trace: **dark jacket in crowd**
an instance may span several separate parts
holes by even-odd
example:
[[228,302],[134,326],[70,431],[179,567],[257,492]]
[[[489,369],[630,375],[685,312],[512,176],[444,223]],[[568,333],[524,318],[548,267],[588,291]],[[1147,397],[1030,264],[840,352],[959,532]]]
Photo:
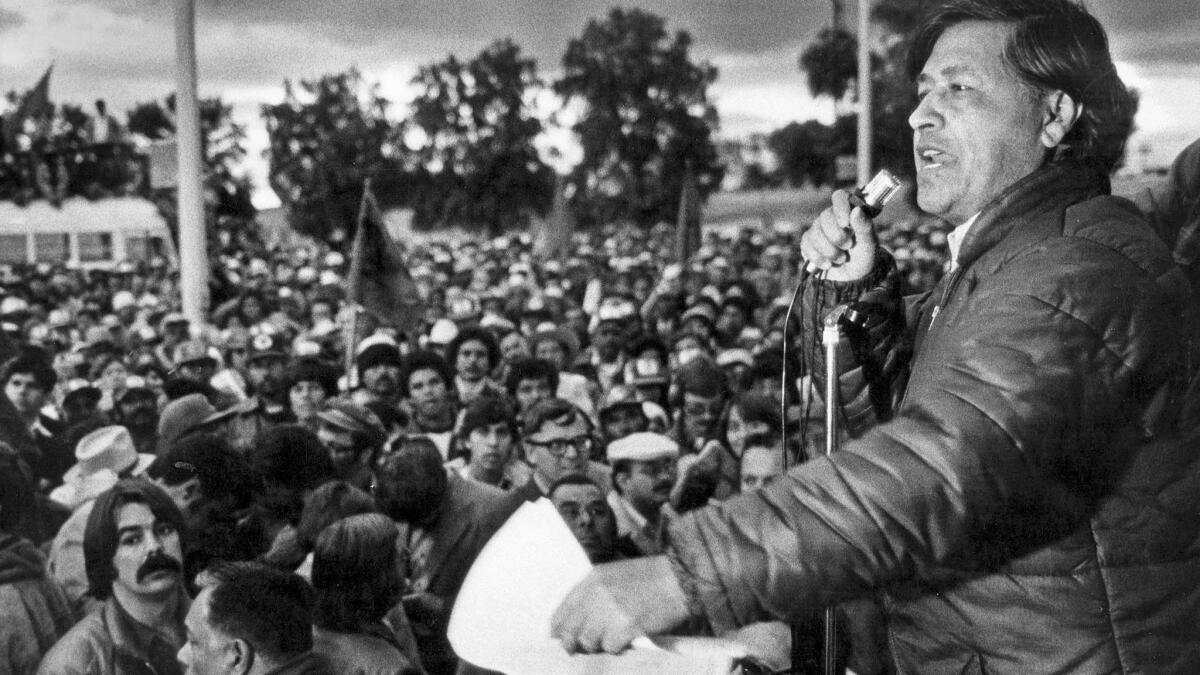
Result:
[[[1181,392],[1192,374],[1183,355],[1192,301],[1183,274],[1131,203],[1107,196],[1107,182],[1068,167],[1048,167],[1017,183],[984,209],[963,240],[956,271],[914,305],[901,339],[887,343],[885,330],[873,331],[848,382],[907,381],[896,409],[878,405],[887,398],[843,390],[843,399],[862,406],[847,418],[889,420],[849,431],[857,436],[830,459],[817,458],[762,490],[686,516],[672,525],[673,561],[694,606],[719,632],[766,616],[787,617],[806,609],[884,590],[891,649],[899,672],[944,673],[989,672],[1200,673],[1200,438],[1194,420],[1180,420]],[[877,275],[857,284],[822,284],[808,299],[823,295],[827,307],[852,299],[881,279]],[[912,353],[907,369],[893,367],[907,344]]]
[[46,575],[44,558],[28,540],[0,532],[0,673],[22,675],[34,673],[44,654],[72,627],[76,619],[66,596],[58,585]]

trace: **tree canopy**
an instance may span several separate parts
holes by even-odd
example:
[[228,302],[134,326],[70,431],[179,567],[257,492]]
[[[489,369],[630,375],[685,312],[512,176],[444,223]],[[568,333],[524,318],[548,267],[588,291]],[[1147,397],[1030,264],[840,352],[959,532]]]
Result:
[[692,38],[685,30],[669,34],[663,18],[641,10],[616,8],[602,20],[590,20],[580,36],[570,41],[563,59],[563,75],[553,87],[569,106],[573,102],[583,103],[583,111],[573,127],[583,147],[583,158],[570,177],[573,209],[584,224],[629,219],[644,225],[675,219],[685,167],[690,164],[696,176],[700,193],[705,196],[718,187],[723,174],[711,136],[719,118],[708,97],[708,88],[717,78],[717,68],[706,62],[695,63],[690,53]]
[[544,130],[541,121],[534,116],[533,98],[542,86],[533,60],[522,55],[519,46],[507,39],[495,42],[467,62],[452,55],[442,61],[422,67],[411,82],[421,90],[411,105],[411,116],[405,123],[405,139],[417,138],[416,148],[410,139],[408,162],[417,177],[411,203],[414,209],[414,226],[423,227],[452,223],[496,233],[527,223],[530,213],[545,213],[551,199],[553,172],[540,160],[533,140]]

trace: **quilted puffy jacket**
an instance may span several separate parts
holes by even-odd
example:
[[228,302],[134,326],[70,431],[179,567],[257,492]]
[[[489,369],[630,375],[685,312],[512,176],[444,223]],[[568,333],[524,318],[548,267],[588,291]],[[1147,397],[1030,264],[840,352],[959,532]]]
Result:
[[1180,418],[1187,381],[1194,372],[1186,348],[1193,302],[1181,272],[1132,204],[1106,195],[1108,182],[1070,166],[1050,166],[1014,185],[984,209],[962,242],[958,270],[904,313],[884,261],[873,278],[857,284],[823,284],[805,299],[832,303],[865,293],[884,309],[855,348],[841,383],[851,436],[838,453],[803,464],[766,489],[685,516],[671,527],[672,562],[692,605],[718,632],[766,617],[788,618],[830,603],[883,592],[892,658],[901,673],[1200,673],[1200,440],[1196,420]]

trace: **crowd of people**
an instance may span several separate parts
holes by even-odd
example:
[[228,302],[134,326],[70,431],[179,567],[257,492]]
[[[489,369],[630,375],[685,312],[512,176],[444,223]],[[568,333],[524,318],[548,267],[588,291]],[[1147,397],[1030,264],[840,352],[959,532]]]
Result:
[[[31,671],[50,647],[42,672],[84,672],[92,659],[138,658],[159,673],[176,672],[187,607],[222,593],[195,595],[205,574],[226,562],[264,587],[279,583],[269,570],[298,571],[316,592],[278,600],[316,625],[312,648],[337,662],[369,652],[393,666],[379,672],[453,672],[459,667],[444,634],[449,610],[474,556],[510,513],[525,501],[549,497],[593,562],[662,553],[667,523],[682,512],[765,484],[820,446],[818,411],[793,390],[781,406],[784,323],[799,264],[793,235],[743,231],[729,237],[708,233],[688,268],[668,263],[674,235],[667,227],[578,233],[566,259],[537,259],[528,235],[411,246],[407,261],[426,308],[420,324],[405,331],[382,323],[344,298],[349,260],[328,249],[269,246],[251,232],[222,227],[211,242],[214,305],[204,325],[194,325],[178,309],[177,273],[161,258],[100,271],[43,264],[7,270],[0,313],[8,355],[0,372],[11,413],[3,430],[10,462],[3,518],[23,565],[44,553],[47,576],[37,581],[54,621],[32,615],[10,627],[30,645],[15,671]],[[138,511],[141,526],[128,580],[110,558],[121,553],[126,511]],[[786,639],[761,658],[781,668],[791,658]],[[788,353],[787,378],[802,381],[798,353]],[[148,611],[165,630],[138,633]]]
[[[1158,457],[1182,457],[1161,439],[1197,413],[1179,391],[1186,340],[1159,328],[1190,301],[1178,267],[1194,273],[1196,149],[1182,157],[1163,200],[1146,202],[1152,222],[1175,251],[1174,263],[1126,203],[1112,201],[1095,171],[1076,170],[1087,155],[1042,164],[1075,123],[1075,102],[1064,93],[1017,170],[994,163],[998,182],[957,192],[926,176],[922,207],[953,222],[951,281],[916,313],[917,341],[902,340],[901,291],[927,290],[942,266],[911,267],[881,251],[842,193],[804,236],[752,231],[707,236],[686,265],[672,262],[672,231],[626,227],[576,234],[565,258],[538,256],[526,234],[409,247],[407,258],[425,312],[414,326],[392,326],[345,298],[349,260],[328,249],[268,247],[245,230],[220,229],[212,239],[214,308],[200,325],[179,312],[178,274],[161,259],[90,272],[45,264],[6,270],[0,306],[0,589],[0,673],[472,673],[482,669],[458,659],[445,634],[456,595],[480,549],[522,503],[547,498],[598,570],[559,608],[554,632],[573,651],[620,650],[639,626],[718,634],[746,647],[745,669],[815,668],[819,648],[814,621],[823,605],[861,598],[886,584],[904,641],[873,642],[871,608],[847,617],[859,672],[885,672],[889,647],[899,662],[958,672],[1011,635],[1074,620],[1055,648],[1022,639],[1015,662],[1120,671],[1100,643],[1143,644],[1116,623],[1171,619],[1144,607],[1139,578],[1116,579],[1129,594],[1077,592],[1077,578],[1176,560],[1162,579],[1186,581],[1192,558],[1167,546],[1129,546],[1113,531],[1148,514],[1138,491],[1195,474],[1183,458],[1166,479],[1159,467],[1132,460],[1127,501],[1100,509],[1112,450],[1163,448]],[[817,359],[821,312],[853,296],[882,311],[846,328],[842,419],[853,446],[835,459],[814,460],[823,442]],[[951,67],[964,57],[998,62],[1009,27],[948,19],[930,38],[924,58]],[[971,117],[946,105],[940,71],[919,62],[914,76],[937,95],[923,99],[912,124],[928,134]],[[1172,541],[1174,491],[1163,489],[1146,541]],[[1117,608],[1099,622],[1037,603],[1093,607],[1097,593]],[[1096,229],[1063,235],[1079,203],[1106,213]],[[1041,243],[999,234],[1017,222],[1035,224]],[[817,280],[802,274],[801,248],[830,274]],[[980,156],[1012,143],[1012,133],[991,131]],[[1117,268],[1136,280],[1097,289],[1074,280],[1112,281]],[[1009,73],[986,87],[1018,87]],[[1031,267],[1029,249],[1054,258]],[[1172,360],[1154,367],[1151,351]],[[911,372],[898,364],[917,353]]]

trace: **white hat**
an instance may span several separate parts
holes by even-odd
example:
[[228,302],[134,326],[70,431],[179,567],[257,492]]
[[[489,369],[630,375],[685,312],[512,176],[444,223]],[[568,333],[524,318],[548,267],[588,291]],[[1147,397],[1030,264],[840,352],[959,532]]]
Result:
[[677,458],[679,454],[679,446],[675,441],[664,435],[652,432],[637,432],[609,443],[607,450],[607,458],[610,464],[620,460],[651,461],[663,458]]
[[122,290],[124,291],[119,291],[113,295],[111,302],[114,311],[118,311],[126,307],[135,306],[137,301],[131,292]]
[[0,301],[0,315],[5,315],[27,310],[29,305],[21,298],[13,296],[9,296]]
[[118,475],[110,469],[102,468],[94,473],[84,476],[74,483],[65,483],[52,490],[49,495],[50,499],[69,508],[73,511],[81,505],[95,498],[115,485],[119,479]]
[[458,335],[458,327],[453,321],[443,318],[436,321],[431,328],[429,334],[429,342],[439,345],[447,345]]
[[142,474],[155,459],[155,455],[137,453],[132,437],[126,427],[119,425],[109,425],[96,430],[86,435],[78,442],[75,452],[76,463],[63,476],[64,483],[74,483],[103,469],[108,469],[119,475],[128,472],[134,475]]

